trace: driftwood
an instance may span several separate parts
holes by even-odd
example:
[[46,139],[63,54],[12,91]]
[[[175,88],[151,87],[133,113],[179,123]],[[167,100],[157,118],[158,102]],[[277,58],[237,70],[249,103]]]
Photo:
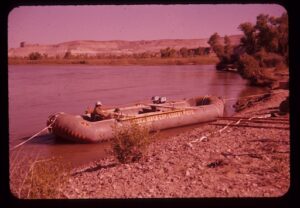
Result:
[[228,152],[222,152],[221,154],[226,157],[229,156],[234,156],[232,157],[241,156],[248,156],[257,158],[261,158],[259,157],[263,155],[274,154],[286,154],[291,152],[289,151],[273,151],[273,152],[257,153],[242,153],[236,154]]
[[247,141],[250,142],[260,142],[265,143],[263,142],[268,142],[271,143],[269,142],[276,143],[282,143],[288,145],[289,145],[289,141],[283,140],[279,140],[265,139],[254,139],[252,140]]
[[289,124],[289,121],[287,120],[278,120],[262,119],[251,119],[253,120],[245,119],[224,119],[220,118],[217,120],[235,120],[233,121],[237,120],[235,121],[241,120],[241,122],[254,123],[261,123],[276,124]]
[[238,100],[234,106],[234,108],[235,108],[237,112],[241,111],[249,107],[254,105],[254,104],[263,100],[268,99],[271,97],[271,93],[267,93],[263,95],[254,96],[250,96],[252,97],[248,96],[243,98],[243,97],[238,99]]

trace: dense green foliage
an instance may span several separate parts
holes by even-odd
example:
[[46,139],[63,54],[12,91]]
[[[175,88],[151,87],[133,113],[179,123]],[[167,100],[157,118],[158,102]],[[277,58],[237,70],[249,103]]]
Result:
[[160,57],[163,58],[167,58],[182,57],[186,58],[187,57],[191,57],[208,55],[210,52],[210,48],[206,47],[190,48],[183,47],[178,50],[176,50],[173,48],[168,47],[164,49],[161,49],[160,52]]
[[219,59],[219,63],[217,65],[217,70],[226,70],[229,68],[236,68],[241,74],[244,77],[251,80],[253,84],[257,84],[262,80],[266,80],[264,84],[269,84],[271,79],[266,70],[270,68],[278,68],[287,70],[288,66],[288,17],[286,13],[284,13],[279,17],[275,17],[263,14],[258,15],[256,21],[256,25],[249,22],[242,23],[237,27],[243,32],[243,36],[240,41],[240,45],[233,47],[230,42],[230,40],[226,35],[224,38],[224,44],[222,44],[220,36],[216,33],[211,36],[208,42]]

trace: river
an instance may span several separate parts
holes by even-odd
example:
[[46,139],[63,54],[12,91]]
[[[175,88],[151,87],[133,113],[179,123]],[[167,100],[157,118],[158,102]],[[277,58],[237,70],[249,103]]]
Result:
[[[45,127],[48,116],[57,112],[66,112],[74,114],[82,114],[88,106],[93,107],[95,102],[99,99],[106,107],[115,106],[123,106],[148,101],[155,95],[166,96],[168,100],[175,100],[202,95],[214,95],[226,98],[235,98],[243,96],[262,93],[263,89],[247,86],[247,81],[242,79],[239,74],[216,71],[214,65],[189,65],[167,66],[109,66],[63,65],[56,66],[50,65],[10,65],[8,70],[9,110],[9,143],[11,147],[22,142]],[[79,163],[96,159],[103,155],[109,147],[109,143],[99,144],[74,144],[56,141],[53,135],[45,134],[35,138],[14,151],[21,155],[38,155],[42,157],[60,156],[69,161]],[[233,100],[225,104],[225,115],[232,115],[234,111]],[[179,128],[169,135],[183,131],[188,128]]]

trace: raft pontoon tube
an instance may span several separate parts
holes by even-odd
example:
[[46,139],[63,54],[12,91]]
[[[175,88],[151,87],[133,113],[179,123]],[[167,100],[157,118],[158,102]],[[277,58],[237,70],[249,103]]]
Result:
[[[219,117],[223,116],[224,108],[224,102],[221,98],[213,96],[204,96],[202,97],[197,97],[182,101],[168,102],[161,104],[140,104],[135,106],[120,108],[119,113],[122,117],[98,121],[91,121],[89,115],[73,115],[65,113],[58,113],[50,116],[47,122],[48,127],[51,124],[48,131],[60,138],[79,143],[96,143],[110,140],[113,136],[113,126],[120,126],[125,125],[132,121],[134,121],[142,125],[147,125],[151,131],[155,131],[199,123],[212,121]],[[115,109],[109,109],[108,112],[113,112]]]

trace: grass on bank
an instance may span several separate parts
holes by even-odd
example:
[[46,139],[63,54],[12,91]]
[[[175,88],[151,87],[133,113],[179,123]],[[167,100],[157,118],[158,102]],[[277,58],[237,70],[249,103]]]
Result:
[[71,170],[71,165],[65,162],[60,158],[32,159],[34,158],[19,158],[16,162],[12,163],[10,169],[10,188],[13,195],[20,199],[46,199],[67,198],[64,194],[64,190],[69,182]]
[[[10,189],[12,194],[19,199],[48,199],[69,198],[65,195],[65,191],[70,183],[72,168],[71,164],[57,157],[40,159],[38,153],[34,153],[24,157],[19,157],[21,149],[16,152],[10,157]],[[141,125],[133,121],[121,126],[117,126],[113,127],[114,137],[111,142],[114,155],[120,163],[127,163],[136,162],[143,158],[147,150],[148,145],[150,144],[150,140],[154,135],[150,136],[149,128],[145,125]]]
[[198,65],[204,64],[203,65],[215,64],[218,62],[218,58],[213,56],[197,56],[193,57],[187,57],[165,58],[156,57],[152,58],[103,58],[99,59],[95,58],[78,58],[62,59],[48,58],[35,60],[31,60],[24,58],[9,58],[7,62],[11,65],[36,64],[43,65],[49,65],[53,64],[54,65],[75,64],[98,65],[156,65],[187,65],[191,64]]

